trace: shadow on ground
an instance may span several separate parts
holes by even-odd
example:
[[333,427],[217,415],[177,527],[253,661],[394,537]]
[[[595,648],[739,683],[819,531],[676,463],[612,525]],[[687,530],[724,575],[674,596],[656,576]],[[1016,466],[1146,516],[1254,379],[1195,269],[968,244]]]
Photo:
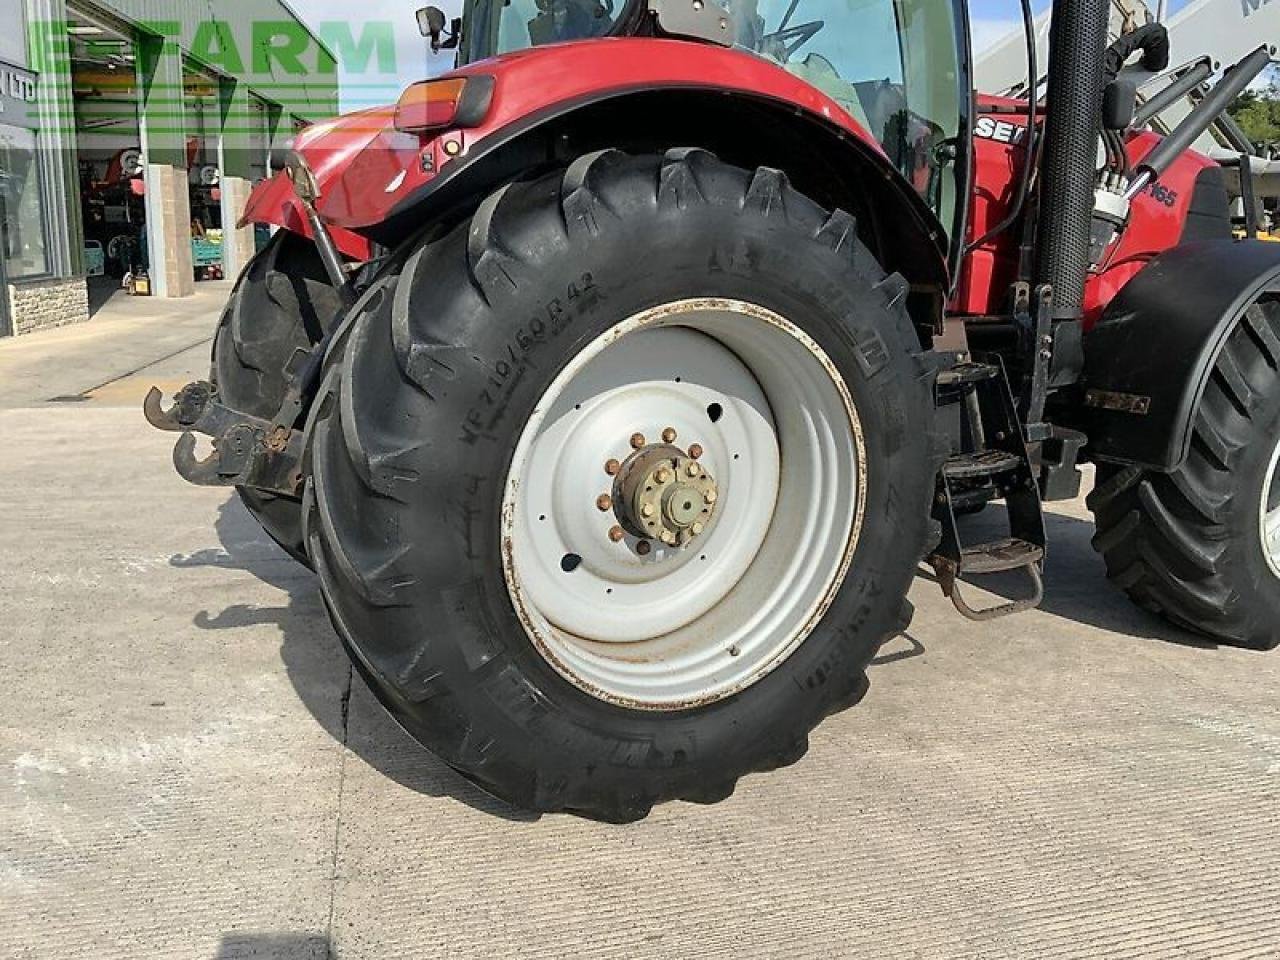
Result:
[[[1061,513],[1046,512],[1044,516],[1048,548],[1045,569],[1045,596],[1040,609],[1049,614],[1125,636],[1173,643],[1195,648],[1216,649],[1218,644],[1173,625],[1133,604],[1122,592],[1107,581],[1104,562],[1090,544],[1095,529],[1092,521]],[[961,535],[968,544],[1009,536],[1007,521],[1000,504],[993,504],[982,513],[960,520]],[[975,582],[997,596],[1011,600],[1026,593],[1026,581],[1015,574],[979,578]],[[922,572],[922,577],[933,580],[932,573]]]
[[[217,612],[199,611],[193,619],[198,628],[212,630],[233,629],[265,624],[277,626],[281,637],[280,654],[289,679],[305,707],[330,735],[383,775],[416,792],[437,797],[449,797],[488,814],[511,820],[535,820],[537,816],[510,806],[484,793],[418,744],[383,711],[350,663],[327,619],[314,575],[294,561],[270,540],[234,494],[220,508],[215,527],[222,548],[171,557],[170,564],[176,567],[213,567],[247,571],[286,594],[287,602],[278,608],[234,603]],[[367,708],[354,711],[348,708],[354,694]]]
[[119,279],[108,276],[90,278],[87,284],[88,300],[88,311],[90,318],[94,317],[103,307],[117,295],[123,296]]
[[909,632],[904,632],[892,638],[884,643],[877,654],[869,663],[869,667],[883,666],[920,656],[927,652],[925,646]]
[[223,934],[213,960],[312,960],[331,960],[337,956],[327,935],[312,933],[278,933],[235,932]]
[[[215,613],[200,611],[193,620],[202,629],[216,630],[270,624],[280,629],[281,656],[289,678],[304,705],[331,736],[384,775],[410,789],[431,796],[446,796],[503,819],[530,820],[538,818],[488,796],[416,743],[381,708],[363,709],[353,725],[348,705],[354,690],[370,708],[376,701],[351,666],[327,620],[313,575],[284,554],[264,533],[234,495],[221,506],[215,528],[223,548],[171,557],[173,567],[216,567],[243,570],[286,593],[287,603],[279,608],[233,604]],[[1161,640],[1204,649],[1215,645],[1170,625],[1135,607],[1106,581],[1102,562],[1090,546],[1093,524],[1068,515],[1045,514],[1050,549],[1043,611],[1124,636]],[[888,642],[870,665],[878,668],[925,654],[925,644],[908,632]],[[969,543],[1005,535],[999,509],[964,520],[963,533]],[[1024,586],[1008,580],[986,578],[982,586],[998,597],[1015,597]]]

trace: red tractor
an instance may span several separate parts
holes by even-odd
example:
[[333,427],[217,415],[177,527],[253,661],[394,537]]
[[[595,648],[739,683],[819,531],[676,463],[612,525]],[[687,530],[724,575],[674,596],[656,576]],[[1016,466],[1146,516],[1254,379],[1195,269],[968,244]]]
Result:
[[[729,795],[742,775],[795,763],[816,723],[865,695],[867,661],[912,618],[906,592],[923,558],[963,615],[983,619],[1036,605],[1046,553],[1041,501],[1076,497],[1083,457],[1096,464],[1096,542],[1112,579],[1141,605],[1220,642],[1262,649],[1280,643],[1280,245],[1235,239],[1223,169],[1187,146],[1271,60],[1266,46],[1235,66],[1166,139],[1141,130],[1129,60],[1161,69],[1169,50],[1162,26],[1144,26],[1107,48],[1108,0],[1056,2],[1045,93],[1017,101],[973,96],[966,5],[929,0],[470,0],[459,22],[428,8],[420,18],[434,45],[458,48],[458,69],[407,88],[397,105],[318,124],[299,136],[288,168],[253,194],[244,220],[282,228],[241,277],[217,332],[211,381],[188,385],[167,410],[153,390],[146,412],[156,426],[181,431],[174,465],[194,483],[234,485],[271,536],[317,573],[334,626],[366,682],[407,731],[484,790],[523,807],[626,822],[673,798],[712,803]],[[961,584],[1000,571],[1025,575],[1025,592],[1001,607],[976,609]],[[1009,513],[1008,537],[971,544],[956,517],[992,505]],[[195,457],[195,432],[213,437],[213,453]]]

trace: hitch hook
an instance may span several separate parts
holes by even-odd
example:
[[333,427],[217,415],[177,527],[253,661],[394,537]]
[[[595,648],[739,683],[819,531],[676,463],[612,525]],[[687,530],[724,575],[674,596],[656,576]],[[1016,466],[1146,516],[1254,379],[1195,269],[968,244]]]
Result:
[[178,440],[173,451],[173,463],[176,471],[187,481],[197,485],[224,485],[227,481],[219,475],[218,467],[220,458],[216,449],[211,452],[209,456],[202,460],[195,457],[196,436],[187,430]]
[[176,415],[180,405],[176,402],[166,411],[162,406],[162,393],[157,387],[152,386],[144,399],[143,408],[144,416],[151,425],[160,430],[180,432],[186,429],[183,425],[179,423]]
[[150,424],[160,430],[179,432],[200,428],[199,421],[214,404],[217,392],[215,387],[207,381],[197,381],[182,388],[175,396],[172,406],[167,410],[162,407],[163,394],[153,385],[144,399],[143,406],[144,415]]

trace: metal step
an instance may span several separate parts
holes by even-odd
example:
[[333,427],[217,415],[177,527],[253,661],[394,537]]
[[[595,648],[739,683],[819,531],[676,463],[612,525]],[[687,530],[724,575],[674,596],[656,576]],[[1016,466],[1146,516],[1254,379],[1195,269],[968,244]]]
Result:
[[1024,461],[1015,454],[998,450],[985,450],[979,452],[954,456],[948,459],[943,467],[943,473],[950,479],[971,479],[991,476],[1017,469]]
[[[987,620],[1035,608],[1043,597],[1044,524],[1035,472],[1009,382],[998,359],[977,362],[967,360],[939,373],[935,398],[940,428],[950,438],[954,453],[939,470],[932,514],[942,531],[937,545],[927,560],[937,573],[939,586],[963,616],[976,620]],[[963,596],[961,577],[997,573],[1015,570],[1026,578],[1029,588],[1023,597],[982,609],[972,608]],[[965,544],[956,516],[992,500],[1001,500],[1009,521],[1006,539],[971,545]]]
[[1016,538],[1005,539],[976,545],[963,549],[959,572],[982,575],[1016,570],[1039,562],[1044,556],[1044,548]]

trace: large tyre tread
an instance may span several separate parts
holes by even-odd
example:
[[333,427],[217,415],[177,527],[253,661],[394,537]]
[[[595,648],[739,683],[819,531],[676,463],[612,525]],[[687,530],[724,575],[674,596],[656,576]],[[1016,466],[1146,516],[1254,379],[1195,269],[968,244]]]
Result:
[[1105,560],[1109,578],[1140,606],[1160,614],[1180,626],[1225,644],[1267,650],[1280,643],[1280,630],[1249,582],[1247,552],[1260,546],[1249,542],[1248,526],[1235,526],[1237,518],[1256,519],[1258,491],[1240,477],[1242,459],[1254,452],[1264,417],[1273,416],[1280,397],[1280,302],[1269,300],[1252,305],[1220,351],[1192,427],[1192,442],[1186,463],[1170,474],[1099,464],[1097,486],[1087,499],[1098,526],[1093,545]]
[[[643,818],[654,804],[674,799],[710,804],[731,796],[740,777],[796,763],[807,751],[809,730],[824,717],[858,703],[868,688],[865,667],[882,643],[907,627],[912,610],[908,602],[866,607],[867,622],[859,624],[858,638],[816,683],[813,712],[790,718],[756,744],[744,745],[699,779],[679,776],[680,766],[641,789],[603,776],[585,781],[554,768],[534,774],[502,754],[491,734],[474,729],[459,699],[504,702],[511,715],[535,719],[548,708],[517,689],[514,667],[498,643],[480,638],[464,665],[470,678],[466,689],[446,689],[440,679],[462,653],[432,636],[407,649],[396,646],[393,629],[358,630],[341,610],[354,608],[373,624],[413,580],[400,562],[415,545],[398,547],[404,496],[394,494],[394,486],[428,483],[432,477],[400,473],[399,463],[417,462],[423,424],[460,370],[479,361],[470,347],[428,331],[410,315],[410,296],[419,275],[439,280],[459,258],[467,280],[454,296],[476,300],[464,309],[483,313],[515,296],[536,265],[523,262],[517,251],[569,244],[624,225],[615,212],[621,200],[650,204],[658,213],[717,203],[747,217],[782,218],[803,230],[817,246],[840,254],[898,320],[881,332],[887,348],[914,356],[917,395],[894,398],[917,423],[927,423],[933,364],[921,352],[905,308],[905,282],[884,273],[856,237],[856,223],[848,213],[824,211],[791,189],[783,173],[763,167],[744,175],[702,150],[671,150],[659,157],[632,157],[615,150],[603,150],[574,160],[556,181],[512,182],[483,200],[469,224],[425,246],[406,259],[393,295],[360,320],[330,366],[341,370],[335,396],[312,433],[313,476],[306,507],[310,551],[336,628],[362,674],[392,714],[430,732],[432,749],[479,786],[521,806],[543,811],[564,810],[616,823]],[[373,429],[360,414],[384,395],[388,370],[412,388],[392,436],[384,416]],[[923,555],[929,531],[928,504],[932,483],[919,482],[920,502],[910,504],[899,538],[913,557]],[[577,730],[575,749],[587,757],[619,748],[590,731]],[[462,582],[450,587],[449,572],[441,570],[443,611],[472,600]],[[905,568],[882,592],[904,597],[913,571]],[[453,504],[441,503],[439,521],[443,525],[468,523]],[[943,447],[930,441],[925,480],[941,462]],[[357,509],[330,509],[332,503],[358,503]],[[473,425],[482,437],[496,422]]]
[[[338,309],[337,295],[325,279],[317,258],[302,238],[281,230],[251,262],[237,280],[214,335],[211,378],[227,406],[258,416],[271,418],[279,408],[288,382],[288,368],[296,352],[319,340],[323,324]],[[298,499],[238,487],[241,500],[271,538],[301,564],[309,565],[301,533],[301,519]]]

